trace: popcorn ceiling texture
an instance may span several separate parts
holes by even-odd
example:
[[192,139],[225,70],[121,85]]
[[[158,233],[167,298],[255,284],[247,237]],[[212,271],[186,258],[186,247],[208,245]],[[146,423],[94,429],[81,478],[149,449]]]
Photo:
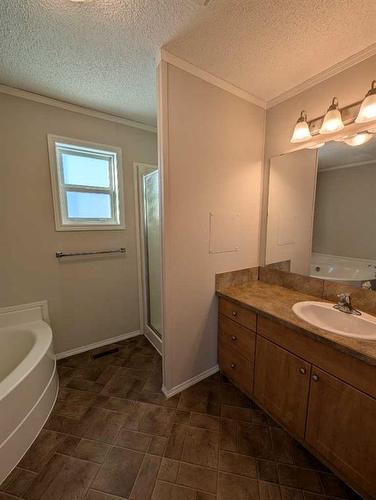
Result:
[[203,9],[193,0],[94,0],[88,3],[73,3],[68,0],[0,0],[0,83],[102,111],[120,115],[149,124],[156,124],[156,58],[159,47],[185,29],[194,16]]
[[166,48],[171,52],[265,101],[269,101],[286,91],[362,50],[376,42],[376,2],[371,0],[213,0],[202,12],[196,25],[186,34],[169,43]]
[[369,0],[211,0],[207,6],[200,0],[94,0],[88,3],[73,3],[68,0],[0,0],[0,83],[152,124],[156,122],[156,69],[155,58],[160,47],[164,45],[168,51],[264,100],[269,100],[313,76],[376,42],[376,1]]

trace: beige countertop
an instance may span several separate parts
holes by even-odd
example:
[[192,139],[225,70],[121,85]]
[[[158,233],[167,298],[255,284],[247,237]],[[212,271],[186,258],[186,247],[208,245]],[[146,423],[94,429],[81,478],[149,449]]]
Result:
[[376,341],[368,340],[362,340],[338,335],[314,326],[296,316],[291,307],[297,302],[306,301],[318,301],[324,302],[323,299],[302,293],[280,286],[268,284],[261,281],[256,280],[246,285],[230,287],[216,292],[217,295],[231,300],[243,306],[260,313],[292,329],[319,341],[328,344],[339,350],[355,357],[369,364],[376,366]]

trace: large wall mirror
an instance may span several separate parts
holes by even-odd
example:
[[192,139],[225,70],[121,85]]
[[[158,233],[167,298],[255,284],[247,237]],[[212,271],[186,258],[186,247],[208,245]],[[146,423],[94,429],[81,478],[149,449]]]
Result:
[[333,141],[316,150],[303,150],[273,158],[270,165],[266,251],[265,260],[267,265],[284,261],[292,272],[353,285],[353,286],[376,289],[376,138],[367,143],[354,147],[342,142]]

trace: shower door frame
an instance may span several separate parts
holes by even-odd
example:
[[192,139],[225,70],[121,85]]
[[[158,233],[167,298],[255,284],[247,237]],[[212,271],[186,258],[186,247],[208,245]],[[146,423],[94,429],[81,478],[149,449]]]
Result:
[[146,252],[146,243],[144,231],[144,215],[142,182],[143,176],[158,170],[158,166],[149,164],[139,163],[134,163],[134,182],[135,204],[136,236],[137,251],[138,271],[138,282],[140,291],[139,296],[140,322],[140,327],[141,331],[148,339],[162,356],[162,333],[160,338],[156,333],[148,324],[148,299],[147,267],[146,264],[147,259]]

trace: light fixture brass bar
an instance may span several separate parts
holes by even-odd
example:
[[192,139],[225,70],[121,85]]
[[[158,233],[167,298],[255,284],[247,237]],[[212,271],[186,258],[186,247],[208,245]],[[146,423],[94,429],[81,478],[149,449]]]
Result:
[[[358,115],[362,100],[356,102],[344,107],[340,109],[342,120],[345,126],[355,122],[355,120]],[[322,123],[325,116],[325,113],[321,116],[308,121],[309,128],[312,136],[318,135]]]

